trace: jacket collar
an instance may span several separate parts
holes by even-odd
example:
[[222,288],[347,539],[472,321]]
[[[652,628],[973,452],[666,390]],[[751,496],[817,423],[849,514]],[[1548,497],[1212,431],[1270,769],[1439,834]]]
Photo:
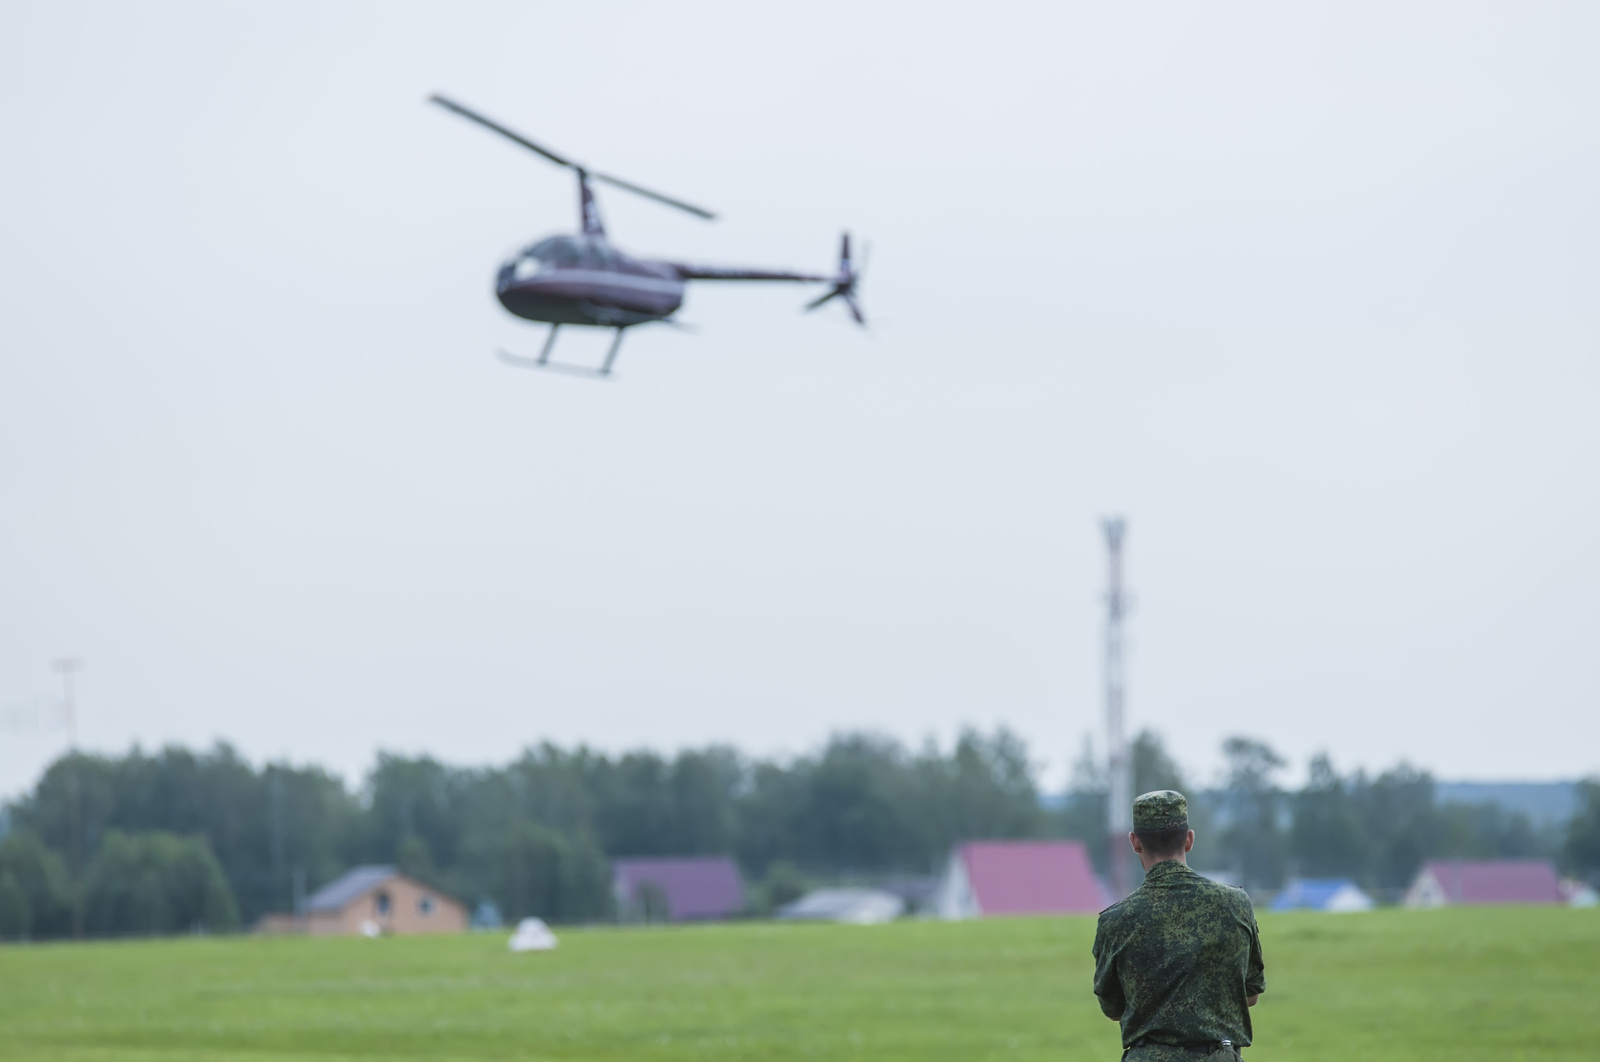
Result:
[[1180,877],[1193,875],[1195,872],[1182,861],[1177,859],[1171,859],[1159,862],[1149,869],[1146,873],[1145,881],[1149,883],[1158,883]]

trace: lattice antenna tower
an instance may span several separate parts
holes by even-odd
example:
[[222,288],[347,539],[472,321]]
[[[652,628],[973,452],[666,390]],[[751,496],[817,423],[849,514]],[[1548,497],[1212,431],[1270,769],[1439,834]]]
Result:
[[77,728],[74,677],[83,667],[83,660],[67,656],[52,661],[52,668],[61,674],[63,679],[63,706],[71,756],[68,778],[73,831],[68,869],[72,879],[74,937],[81,939],[84,935],[85,915],[84,906],[85,842],[79,758],[77,754]]
[[1110,882],[1115,898],[1119,899],[1131,893],[1130,858],[1127,837],[1132,828],[1131,805],[1133,798],[1130,755],[1126,736],[1123,626],[1127,608],[1123,584],[1123,546],[1128,525],[1121,516],[1102,519],[1109,563],[1104,640],[1104,690],[1107,734],[1108,776],[1107,829]]
[[77,732],[74,676],[84,667],[81,659],[68,657],[52,660],[52,668],[63,676],[63,698],[62,702],[65,726],[68,732],[69,749],[76,753],[77,745]]

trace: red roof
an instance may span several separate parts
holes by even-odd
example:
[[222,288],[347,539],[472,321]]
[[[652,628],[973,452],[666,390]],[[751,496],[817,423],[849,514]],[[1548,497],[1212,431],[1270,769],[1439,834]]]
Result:
[[1531,903],[1558,903],[1561,899],[1558,878],[1553,866],[1547,862],[1533,860],[1462,861],[1439,860],[1428,862],[1422,869],[1433,876],[1443,890],[1448,902],[1458,904]]
[[1101,910],[1109,902],[1094,874],[1084,844],[1074,841],[981,841],[962,844],[958,850],[979,909],[985,915],[1056,913],[1092,913]]

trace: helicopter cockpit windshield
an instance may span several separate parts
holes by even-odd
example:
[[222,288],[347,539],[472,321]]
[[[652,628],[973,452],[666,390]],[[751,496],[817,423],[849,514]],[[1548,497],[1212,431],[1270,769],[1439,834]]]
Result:
[[509,263],[511,276],[515,280],[525,280],[548,270],[576,267],[580,263],[581,251],[577,239],[562,236],[548,238],[528,247]]
[[518,281],[529,279],[539,274],[553,270],[580,268],[608,270],[615,268],[617,256],[604,240],[569,236],[554,236],[541,241],[525,249],[508,264],[511,278]]

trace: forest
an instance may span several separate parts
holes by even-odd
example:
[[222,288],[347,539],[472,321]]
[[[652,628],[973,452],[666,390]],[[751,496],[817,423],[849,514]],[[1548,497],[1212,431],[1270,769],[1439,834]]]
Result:
[[[453,766],[431,758],[382,754],[357,787],[316,766],[249,762],[225,743],[203,752],[177,747],[113,756],[72,753],[51,764],[33,788],[0,810],[0,937],[10,939],[248,929],[263,913],[293,910],[306,895],[355,864],[389,863],[476,908],[487,903],[506,919],[534,914],[559,923],[610,918],[609,857],[718,854],[735,856],[748,884],[749,914],[760,917],[813,884],[924,878],[937,872],[954,842],[975,838],[1074,838],[1084,840],[1098,866],[1106,861],[1104,777],[1087,742],[1067,793],[1043,798],[1027,745],[1015,734],[966,731],[946,749],[929,742],[918,749],[870,732],[837,734],[811,753],[785,760],[752,758],[723,745],[669,755],[643,750],[617,755],[540,744],[504,766]],[[1600,783],[1581,785],[1582,807],[1567,829],[1538,828],[1497,806],[1439,802],[1429,773],[1402,763],[1375,775],[1339,773],[1325,755],[1312,760],[1305,786],[1292,790],[1279,784],[1287,762],[1265,742],[1238,736],[1223,743],[1224,772],[1204,786],[1186,775],[1160,736],[1146,730],[1132,743],[1135,791],[1177,787],[1190,795],[1198,867],[1226,870],[1253,890],[1274,890],[1289,876],[1347,876],[1385,896],[1404,888],[1423,860],[1436,857],[1546,857],[1590,878],[1600,872]]]

